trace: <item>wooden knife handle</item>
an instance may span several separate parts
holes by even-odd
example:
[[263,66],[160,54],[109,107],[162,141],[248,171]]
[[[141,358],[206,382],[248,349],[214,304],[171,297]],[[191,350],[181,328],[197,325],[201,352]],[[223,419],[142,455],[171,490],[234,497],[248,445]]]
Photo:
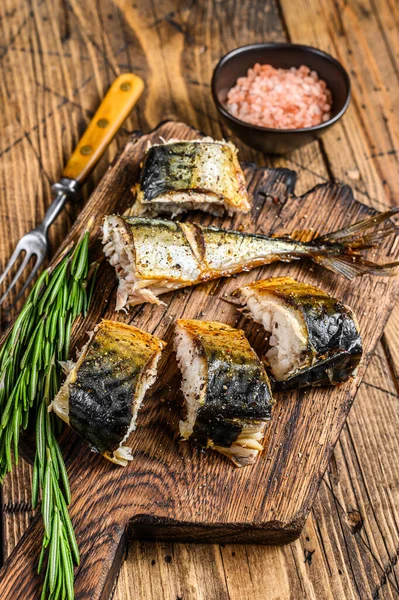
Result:
[[113,82],[73,153],[63,172],[63,176],[73,179],[81,183],[85,180],[102,155],[122,124],[129,114],[140,96],[144,88],[144,83],[141,78],[131,73],[125,73],[116,78]]

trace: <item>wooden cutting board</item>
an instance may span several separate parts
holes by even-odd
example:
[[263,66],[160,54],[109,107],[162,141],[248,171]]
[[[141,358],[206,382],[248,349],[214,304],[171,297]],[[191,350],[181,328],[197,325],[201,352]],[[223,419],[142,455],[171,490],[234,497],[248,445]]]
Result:
[[[218,320],[244,329],[254,348],[260,350],[263,334],[260,327],[250,323],[224,297],[240,285],[261,278],[284,274],[317,285],[352,306],[358,316],[364,341],[364,357],[356,379],[335,388],[302,390],[277,396],[273,419],[265,436],[265,449],[255,466],[238,469],[218,453],[199,451],[186,442],[179,441],[178,428],[181,400],[180,383],[170,342],[163,356],[160,375],[154,393],[145,402],[139,415],[137,431],[130,438],[135,460],[125,469],[117,467],[91,452],[86,444],[68,429],[62,443],[68,464],[73,500],[70,508],[82,557],[81,565],[76,572],[76,599],[87,600],[107,599],[125,550],[128,535],[169,540],[287,544],[299,536],[364,372],[399,292],[399,278],[364,277],[350,282],[306,261],[300,263],[276,264],[231,278],[211,282],[162,296],[167,306],[142,305],[133,308],[129,314],[114,313],[116,282],[114,270],[104,261],[100,269],[91,311],[77,326],[73,340],[79,348],[87,339],[86,333],[103,317],[133,324],[171,342],[175,320],[180,317]],[[251,215],[220,219],[196,213],[188,217],[197,222],[277,235],[292,233],[299,239],[309,239],[317,233],[332,231],[374,214],[371,209],[355,201],[349,186],[333,183],[317,186],[301,197],[294,196],[296,173],[286,169],[268,169],[247,165],[244,170],[254,205]],[[135,135],[111,167],[85,207],[66,242],[76,237],[93,216],[96,224],[93,230],[91,252],[93,258],[103,258],[98,235],[104,214],[123,212],[132,203],[131,188],[137,178],[140,162],[148,143],[171,138],[192,139],[199,133],[183,123],[167,122],[148,135]],[[42,534],[41,519],[37,516],[0,572],[0,599],[15,600],[15,593],[26,600],[39,597],[40,581],[35,573]],[[399,254],[398,241],[390,239],[373,256],[374,260],[390,260]]]

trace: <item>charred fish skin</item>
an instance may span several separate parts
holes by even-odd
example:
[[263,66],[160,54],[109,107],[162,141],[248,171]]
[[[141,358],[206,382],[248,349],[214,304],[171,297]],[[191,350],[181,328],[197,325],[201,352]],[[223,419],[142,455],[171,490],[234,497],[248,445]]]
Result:
[[[176,347],[178,362],[183,374],[182,387],[188,407],[188,421],[181,423],[181,432],[184,437],[200,447],[210,447],[226,455],[239,466],[253,463],[260,449],[266,423],[271,419],[273,402],[269,380],[261,362],[249,344],[243,332],[221,323],[191,320],[178,320],[176,326],[177,340]],[[185,353],[191,344],[192,350],[187,352],[194,366],[183,364]],[[190,377],[202,377],[201,386],[190,385]],[[188,393],[194,389],[198,392],[191,399],[197,406],[189,405]]]
[[146,391],[156,376],[156,365],[165,344],[157,338],[136,328],[121,323],[103,320],[97,327],[73,369],[52,404],[52,409],[62,418],[80,435],[88,441],[94,450],[100,453],[113,462],[126,465],[130,449],[121,446],[135,427],[136,417]]
[[344,382],[354,375],[361,359],[362,353],[358,354],[349,354],[346,352],[337,352],[326,358],[319,361],[309,367],[299,370],[291,376],[285,380],[277,381],[271,377],[271,383],[273,392],[278,392],[289,391],[307,387],[313,387],[334,386]]
[[165,212],[177,214],[190,209],[198,209],[220,215],[226,210],[231,214],[235,212],[249,213],[250,207],[244,176],[237,158],[237,150],[232,143],[217,141],[207,138],[203,140],[187,141],[176,141],[152,146],[146,152],[138,185],[133,190],[136,196],[136,203],[129,214],[138,215],[145,213],[154,214]]
[[196,335],[205,355],[208,368],[208,382],[205,402],[199,409],[192,439],[202,445],[207,445],[203,442],[209,438],[216,445],[229,447],[238,436],[242,429],[242,420],[270,420],[272,404],[269,382],[257,357],[247,343],[243,333],[236,334],[227,329],[209,325],[207,331],[197,331]]
[[[105,217],[103,228],[104,253],[115,268],[119,279],[117,310],[144,302],[161,303],[158,296],[169,291],[225,276],[229,276],[277,261],[287,262],[308,258],[330,270],[350,280],[357,276],[368,274],[385,276],[395,274],[393,268],[399,266],[399,261],[385,264],[376,264],[365,259],[360,250],[376,247],[388,235],[397,235],[398,229],[389,219],[399,211],[399,207],[346,228],[314,239],[310,242],[301,242],[288,238],[273,238],[263,235],[203,226],[191,223],[182,223],[142,217],[123,217],[112,215]],[[384,228],[376,229],[383,222]]]
[[[288,373],[281,372],[277,364],[274,368],[272,383],[273,390],[280,391],[309,386],[335,385],[348,379],[355,371],[362,357],[362,341],[357,321],[353,311],[347,306],[317,287],[299,282],[292,278],[281,277],[256,282],[238,290],[247,312],[255,320],[264,324],[265,314],[261,317],[262,309],[273,311],[273,298],[276,310],[283,312],[286,308],[287,319],[276,318],[277,312],[270,316],[271,321],[269,327],[275,347],[280,350],[278,337],[287,333],[281,331],[290,318],[293,325],[297,324],[297,337],[302,339],[302,345],[295,344],[296,354]],[[278,357],[273,360],[270,350],[266,356],[271,361],[278,361]]]

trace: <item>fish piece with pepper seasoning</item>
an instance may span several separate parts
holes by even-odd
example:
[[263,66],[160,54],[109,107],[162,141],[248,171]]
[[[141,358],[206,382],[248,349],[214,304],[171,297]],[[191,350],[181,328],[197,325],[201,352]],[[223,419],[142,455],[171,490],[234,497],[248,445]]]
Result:
[[237,149],[231,142],[219,141],[209,137],[190,141],[174,140],[160,144],[152,145],[146,152],[143,162],[139,181],[132,190],[135,196],[135,202],[126,214],[136,216],[145,214],[152,216],[168,213],[174,216],[190,210],[200,210],[220,217],[226,212],[230,215],[237,213],[248,213],[251,208],[245,182],[245,178],[237,157]]
[[245,313],[256,322],[262,324],[267,334],[268,351],[265,356],[272,378],[272,386],[274,391],[294,389],[307,386],[335,385],[348,379],[356,371],[362,355],[362,341],[357,320],[351,308],[317,287],[297,281],[289,277],[279,277],[256,282],[242,287],[236,293]]
[[287,237],[273,238],[263,235],[230,230],[190,223],[183,223],[162,219],[153,219],[142,217],[124,217],[113,215],[105,217],[103,227],[103,250],[111,265],[115,268],[119,281],[116,306],[117,311],[144,302],[162,304],[158,296],[172,290],[235,274],[278,261],[288,262],[308,258],[332,271],[349,279],[366,274],[386,276],[396,272],[392,269],[399,265],[399,261],[385,264],[376,264],[366,259],[362,254],[361,250],[377,247],[386,236],[399,234],[396,225],[389,219],[399,211],[398,207],[340,230],[315,238],[309,242],[300,242]]
[[240,467],[253,464],[262,450],[262,442],[266,426],[271,417],[273,403],[269,380],[263,365],[250,345],[243,332],[222,323],[179,319],[176,324],[174,345],[178,364],[182,374],[182,382],[181,386],[185,399],[187,415],[186,421],[180,421],[180,432],[183,438],[201,447],[211,448],[226,456]]
[[157,365],[163,348],[166,344],[155,336],[123,323],[104,320],[94,329],[88,342],[82,349],[76,363],[69,361],[67,378],[50,406],[53,411],[73,429],[90,443],[93,449],[112,462],[124,466],[132,459],[131,448],[124,445],[136,425],[137,415],[146,393],[155,381],[157,373]]

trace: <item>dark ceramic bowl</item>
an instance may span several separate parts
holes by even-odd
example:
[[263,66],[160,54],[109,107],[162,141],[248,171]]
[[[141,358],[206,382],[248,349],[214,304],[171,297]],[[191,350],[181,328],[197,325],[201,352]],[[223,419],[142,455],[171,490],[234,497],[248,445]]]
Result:
[[[212,79],[212,94],[217,108],[223,119],[238,138],[251,147],[264,153],[279,154],[291,151],[303,146],[318,138],[343,116],[351,100],[350,80],[347,73],[340,63],[329,55],[315,48],[302,45],[286,43],[264,43],[240,47],[226,54],[219,62],[214,71]],[[284,68],[297,67],[304,65],[317,72],[326,83],[332,94],[332,115],[329,120],[319,125],[308,128],[298,129],[274,129],[262,127],[246,123],[231,115],[226,108],[227,93],[231,87],[235,85],[237,78],[246,75],[248,69],[256,63],[269,64],[277,68]]]

